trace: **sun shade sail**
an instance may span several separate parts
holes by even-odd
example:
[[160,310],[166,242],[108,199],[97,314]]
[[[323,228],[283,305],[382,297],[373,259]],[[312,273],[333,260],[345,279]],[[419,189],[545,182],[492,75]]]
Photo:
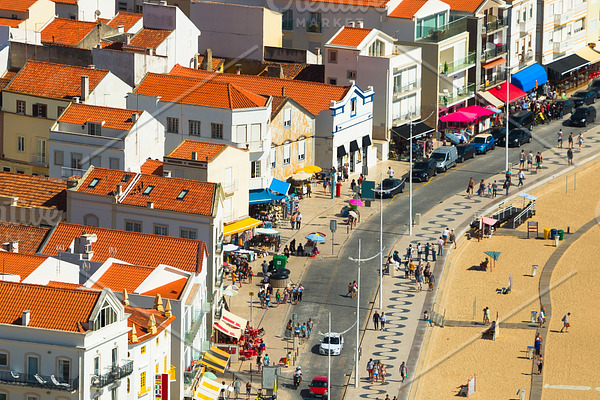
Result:
[[223,227],[223,235],[226,236],[245,231],[262,224],[262,222],[256,219],[249,217],[231,224],[227,225]]
[[193,400],[217,400],[222,386],[219,383],[204,376],[203,376],[197,388],[193,394]]
[[470,106],[459,109],[458,111],[476,114],[478,118],[494,115],[496,113],[494,111],[487,108],[476,105],[472,106]]
[[483,253],[489,256],[494,260],[496,261],[498,260],[501,253],[502,252],[492,251],[486,251]]
[[215,329],[216,329],[225,334],[231,337],[237,338],[238,340],[241,336],[243,332],[239,329],[233,328],[231,327],[227,324],[223,322],[220,321],[214,324]]
[[269,189],[273,192],[279,193],[279,194],[283,195],[287,195],[288,192],[290,187],[290,183],[286,182],[273,178],[269,187]]

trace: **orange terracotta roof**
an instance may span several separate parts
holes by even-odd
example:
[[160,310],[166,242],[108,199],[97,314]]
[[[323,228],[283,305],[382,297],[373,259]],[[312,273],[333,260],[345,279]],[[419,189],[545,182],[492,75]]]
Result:
[[5,90],[52,98],[63,99],[70,99],[81,96],[81,76],[89,76],[89,88],[92,92],[98,84],[109,72],[106,70],[51,63],[30,60],[18,73]]
[[24,20],[8,18],[1,18],[0,16],[0,25],[9,26],[13,28],[17,28]]
[[113,263],[97,281],[93,284],[92,288],[101,289],[108,288],[116,292],[122,292],[125,288],[129,293],[133,293],[148,276],[153,272],[154,268],[152,267],[138,266],[119,263]]
[[208,79],[212,81],[225,82],[230,83],[254,93],[272,96],[281,96],[283,87],[285,90],[285,95],[293,99],[299,104],[314,115],[324,110],[329,110],[331,100],[340,101],[347,93],[350,87],[339,86],[313,82],[247,75],[242,75],[223,73],[215,74],[210,72],[188,68],[176,64],[170,72],[171,75],[182,76],[203,80]]
[[[104,262],[111,257],[136,265],[158,266],[160,264],[166,264],[190,272],[200,273],[203,259],[206,249],[205,243],[201,241],[165,236],[123,231],[66,223],[62,222],[55,228],[44,247],[40,252],[47,255],[57,256],[57,246],[61,245],[66,249],[70,248],[76,238],[84,232],[97,235],[97,241],[92,244],[93,255],[92,262]],[[114,255],[111,249],[117,249]]]
[[[270,62],[263,62],[263,66],[267,67],[259,76],[268,76],[268,67],[273,66],[277,66],[281,68],[285,79],[295,79],[305,70],[313,66],[310,64],[290,63]],[[303,80],[310,80],[310,79],[300,79]]]
[[137,13],[133,13],[120,11],[116,16],[107,23],[107,25],[117,30],[120,25],[124,26],[124,31],[126,32],[134,26],[144,15]]
[[175,281],[157,288],[156,288],[141,294],[143,295],[155,297],[158,293],[165,299],[179,299],[184,288],[189,278],[182,278]]
[[98,24],[95,22],[81,21],[63,18],[56,18],[46,26],[41,32],[41,41],[44,43],[53,43],[65,46],[77,46],[83,39]]
[[191,160],[192,158],[192,152],[196,152],[198,161],[211,161],[227,147],[227,145],[223,144],[192,140],[185,140],[166,156],[168,157]]
[[481,4],[483,0],[444,0],[444,2],[450,5],[451,10],[456,11],[461,11],[465,12],[474,13]]
[[84,324],[88,322],[92,311],[99,299],[101,292],[88,290],[58,288],[40,285],[35,285],[0,281],[0,301],[3,306],[0,309],[0,324],[21,325],[22,315],[23,310],[30,310],[30,321],[28,326],[38,328],[77,332],[85,332]]
[[318,3],[341,4],[348,5],[364,7],[369,7],[384,8],[388,1],[389,0],[310,0],[308,7],[315,7],[310,5],[310,3]]
[[[170,318],[165,317],[163,313],[153,309],[138,308],[124,305],[125,313],[129,314],[128,322],[128,326],[131,327],[135,324],[136,331],[136,335],[139,341],[135,343],[143,342],[158,335],[175,320],[175,316],[171,316]],[[155,319],[157,330],[155,334],[151,334],[148,327],[148,323],[152,314]],[[132,337],[129,334],[129,339]],[[129,343],[132,344],[131,339]]]
[[363,28],[357,27],[350,27],[346,26],[336,35],[328,42],[328,44],[352,47],[356,47],[361,44],[364,39],[372,32],[372,29]]
[[156,29],[142,28],[136,35],[132,37],[129,43],[130,46],[155,49],[174,31],[170,30],[158,30]]
[[4,172],[0,172],[0,196],[13,197],[18,197],[17,205],[23,207],[33,207],[56,208],[60,210],[66,210],[66,194],[67,182],[63,180],[38,176],[32,176],[23,174]]
[[409,19],[412,19],[417,12],[423,7],[428,0],[402,0],[400,4],[388,15],[389,17]]
[[58,288],[74,289],[78,289],[82,287],[82,285],[78,284],[69,283],[56,281],[49,281],[45,286],[53,287]]
[[163,162],[159,160],[155,160],[150,158],[148,158],[141,167],[141,173],[144,174],[163,176]]
[[64,4],[77,5],[77,0],[51,0],[54,1],[56,3]]
[[[155,209],[160,209],[208,216],[212,215],[213,204],[216,193],[216,183],[176,178],[166,178],[154,175],[140,174],[136,176],[137,180],[133,179],[127,180],[127,184],[123,183],[124,176],[134,174],[129,172],[94,167],[87,175],[85,179],[78,187],[77,192],[91,193],[102,195],[110,195],[115,190],[117,184],[123,184],[123,192],[128,194],[118,199],[119,203],[138,206],[147,207],[147,201],[153,201]],[[100,179],[94,187],[90,187],[90,183],[95,179]],[[149,193],[143,194],[149,186],[154,186]],[[187,191],[183,198],[177,199],[183,191]]]
[[[225,62],[225,59],[221,58],[213,57],[212,60],[212,69],[210,70],[214,71],[218,70],[221,65]],[[199,56],[198,57],[198,66],[201,67],[204,61],[205,56],[201,55]]]
[[31,226],[5,222],[0,222],[0,242],[4,243],[15,240],[19,242],[19,254],[35,254],[39,248],[50,228],[47,228]]
[[0,251],[0,273],[3,274],[19,275],[21,281],[25,279],[43,263],[47,258],[47,257],[35,255],[15,253],[4,251]]
[[[201,81],[194,79],[179,76],[148,73],[141,83],[136,88],[134,92],[142,95],[157,96],[161,96],[161,101],[174,102],[226,109],[238,109],[260,107],[264,107],[267,102],[266,98],[229,83],[212,81]],[[213,73],[204,71],[208,74]]]
[[21,12],[27,12],[29,9],[37,0],[0,0],[0,10],[14,11]]
[[89,121],[104,121],[103,127],[111,129],[128,131],[133,127],[134,123],[132,119],[132,114],[136,113],[140,115],[142,111],[127,109],[107,107],[78,103],[71,103],[57,121],[60,122],[82,125]]

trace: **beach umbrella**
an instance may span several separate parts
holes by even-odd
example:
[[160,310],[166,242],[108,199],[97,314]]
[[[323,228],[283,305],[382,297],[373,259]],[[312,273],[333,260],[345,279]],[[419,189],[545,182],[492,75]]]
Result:
[[214,380],[218,379],[216,375],[213,373],[208,371],[204,373],[203,376],[204,377],[208,379],[212,379]]
[[223,295],[230,297],[237,296],[239,293],[239,288],[235,285],[228,285],[223,291]]
[[325,240],[326,239],[322,236],[315,233],[312,233],[308,235],[305,238],[313,242],[324,242]]
[[365,204],[359,199],[353,199],[349,200],[349,202],[351,205],[358,206],[362,206]]
[[324,233],[320,232],[314,232],[310,233],[313,234],[313,233],[324,237],[328,236]]
[[302,171],[302,172],[306,172],[312,174],[317,173],[322,171],[322,169],[320,167],[312,165],[308,166],[306,166],[295,171],[295,173]]
[[358,214],[354,211],[349,211],[349,213],[348,213],[351,217],[356,218],[358,218]]
[[493,259],[493,265],[495,269],[495,262],[498,260],[501,253],[502,252],[492,251],[485,251],[484,253],[489,256]]
[[303,171],[298,171],[291,176],[293,180],[300,181],[308,180],[312,175],[313,174]]

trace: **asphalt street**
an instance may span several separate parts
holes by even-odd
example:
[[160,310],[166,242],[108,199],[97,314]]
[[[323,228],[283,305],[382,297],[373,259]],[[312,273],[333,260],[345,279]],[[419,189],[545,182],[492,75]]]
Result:
[[[348,257],[358,258],[358,240],[362,242],[361,254],[363,259],[371,257],[379,252],[379,216],[375,215],[370,220],[360,223],[337,259],[315,259],[307,270],[302,282],[305,288],[304,301],[295,307],[299,322],[304,322],[311,316],[316,323],[310,341],[304,345],[299,361],[303,371],[303,382],[296,392],[295,398],[309,397],[308,385],[314,376],[327,374],[328,367],[327,356],[319,355],[318,350],[320,336],[318,332],[327,333],[328,311],[332,316],[332,331],[342,332],[352,327],[356,320],[356,300],[346,296],[348,283],[357,279],[357,264]],[[413,200],[414,213],[425,213],[449,195],[466,189],[469,178],[474,177],[476,188],[479,181],[504,171],[505,161],[505,148],[497,148],[484,155],[479,155],[433,178],[427,183],[414,183]],[[509,149],[509,161],[518,166],[520,149],[535,153],[556,147],[558,129],[562,128],[565,148],[545,157],[544,164],[566,161],[567,136],[573,131],[575,142],[579,132],[596,128],[596,123],[584,128],[571,127],[563,123],[566,119],[545,125],[538,125],[532,130],[533,142],[520,147]],[[384,200],[383,238],[385,253],[389,252],[398,235],[407,234],[409,201],[407,181],[405,191],[394,198]],[[343,386],[354,367],[354,355],[356,340],[355,326],[345,334],[345,343],[341,356],[332,357],[331,399],[341,399]],[[362,330],[376,292],[379,280],[379,256],[361,265],[360,304],[360,325]],[[369,355],[362,355],[358,368],[364,368]],[[423,243],[431,238],[414,238]],[[588,147],[592,140],[588,139],[583,144]],[[294,388],[284,381],[282,386]],[[432,232],[431,240],[439,235]],[[372,206],[379,207],[377,200]],[[514,185],[519,180],[513,179]],[[405,249],[397,249],[402,253]]]

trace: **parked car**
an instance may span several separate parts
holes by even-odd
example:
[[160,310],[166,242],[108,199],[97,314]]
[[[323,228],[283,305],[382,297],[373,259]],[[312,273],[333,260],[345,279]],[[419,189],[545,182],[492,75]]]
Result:
[[314,378],[309,386],[309,390],[311,395],[317,397],[327,397],[328,378],[325,376],[316,376]]
[[379,196],[387,197],[391,197],[398,193],[402,193],[405,186],[405,176],[400,179],[396,178],[388,178],[384,179],[380,185],[374,190],[375,197],[381,197]]
[[581,107],[576,109],[573,113],[570,118],[570,125],[575,126],[581,126],[586,127],[590,122],[595,122],[596,118],[596,109],[592,105],[588,107]]
[[470,143],[466,143],[468,144],[460,144],[456,146],[458,154],[458,162],[462,163],[467,159],[472,158],[474,157],[476,153],[476,149],[474,145]]
[[438,171],[444,172],[448,169],[452,167],[456,166],[458,159],[458,153],[456,147],[453,145],[449,146],[442,146],[437,148],[431,153],[430,157],[436,160],[436,166]]
[[579,91],[572,95],[571,100],[573,100],[575,104],[575,108],[583,105],[589,105],[595,102],[596,98],[596,92],[591,90],[586,90],[588,91]]
[[503,127],[499,127],[493,128],[490,132],[490,133],[494,138],[496,141],[496,145],[500,146],[503,145],[506,137],[506,128],[504,125]]
[[427,182],[433,176],[437,175],[437,170],[436,161],[430,157],[414,162],[412,176],[413,174],[413,179],[417,180],[420,182]]
[[495,144],[496,142],[494,138],[491,134],[482,134],[474,137],[471,142],[475,146],[477,154],[483,154],[487,153],[487,151],[495,149]]
[[335,355],[340,355],[343,348],[344,343],[344,339],[342,335],[343,334],[331,332],[326,334],[321,341],[319,348],[319,353],[326,356],[329,352],[332,356]]
[[564,100],[560,99],[562,100],[557,100],[555,103],[558,109],[562,108],[563,112],[563,116],[568,115],[566,114],[572,113],[575,108],[575,104],[573,100],[567,99]]
[[600,97],[600,78],[596,78],[590,82],[587,89],[596,92],[597,98]]
[[510,130],[518,128],[526,128],[531,131],[533,128],[535,120],[535,117],[532,111],[526,110],[521,110],[523,111],[518,111],[514,113],[509,113],[509,128]]
[[508,147],[519,147],[525,143],[530,143],[532,140],[532,136],[530,131],[526,129],[514,129],[509,132],[508,139]]

